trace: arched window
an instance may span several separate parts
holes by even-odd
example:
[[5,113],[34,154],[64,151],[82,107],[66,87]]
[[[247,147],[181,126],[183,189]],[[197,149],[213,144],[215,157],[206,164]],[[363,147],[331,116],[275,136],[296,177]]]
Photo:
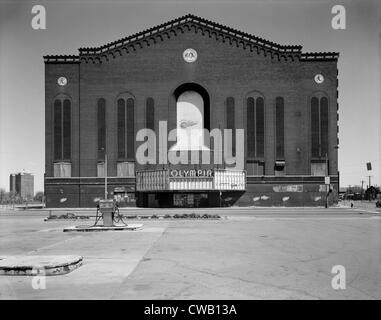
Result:
[[248,159],[254,159],[258,158],[260,159],[264,157],[264,136],[265,132],[264,115],[264,101],[263,97],[259,96],[251,96],[247,98],[247,148]]
[[252,159],[255,158],[255,127],[254,123],[255,115],[255,101],[253,97],[249,97],[247,100],[247,152],[247,157]]
[[235,156],[235,108],[235,102],[233,97],[228,97],[226,101],[226,129],[228,129],[232,130],[232,156]]
[[57,99],[54,103],[54,159],[57,160],[62,160],[62,101]]
[[56,99],[54,102],[54,160],[71,160],[71,101],[68,99]]
[[283,160],[285,156],[284,153],[285,148],[284,147],[284,101],[283,97],[277,97],[276,100],[276,113],[275,111],[276,119],[276,160]]
[[120,97],[117,101],[117,113],[118,147],[118,159],[132,160],[133,161],[135,157],[135,147],[134,140],[135,142],[134,131],[134,98],[129,98],[125,99]]
[[133,161],[135,158],[135,146],[134,125],[134,101],[132,98],[128,98],[127,101],[127,109],[126,113],[127,119],[127,139],[126,137],[127,143],[127,159]]
[[105,99],[101,98],[98,100],[97,107],[97,119],[98,141],[98,160],[104,160],[105,156],[106,148],[106,103]]
[[259,159],[264,157],[264,124],[264,100],[261,96],[256,99],[256,143],[257,147],[256,151],[256,155]]
[[329,154],[328,153],[328,101],[327,97],[322,97],[320,100],[320,112],[321,140],[321,156],[324,157]]
[[148,98],[146,102],[146,128],[154,131],[155,129],[155,123],[154,102],[153,98]]
[[118,158],[125,158],[126,152],[125,153],[126,147],[126,132],[125,128],[126,128],[125,104],[125,100],[121,98],[117,100],[117,121],[118,141]]
[[328,153],[328,101],[327,97],[321,97],[320,99],[317,97],[312,97],[311,100],[311,156],[316,159],[325,158]]

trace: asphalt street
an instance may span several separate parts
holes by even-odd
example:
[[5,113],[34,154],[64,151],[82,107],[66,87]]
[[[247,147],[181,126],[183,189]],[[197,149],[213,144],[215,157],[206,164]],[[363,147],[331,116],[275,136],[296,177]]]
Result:
[[[0,299],[381,299],[381,214],[374,210],[342,208],[219,208],[198,210],[186,209],[124,209],[123,214],[140,215],[158,215],[179,213],[218,214],[223,218],[218,220],[144,219],[132,219],[131,223],[143,223],[143,229],[138,231],[118,231],[90,233],[65,233],[61,230],[67,226],[92,223],[93,219],[73,221],[66,220],[44,221],[49,211],[0,211],[0,258],[17,255],[83,255],[83,265],[69,274],[46,277],[46,288],[37,290],[31,285],[32,277],[14,276],[0,276]],[[335,290],[331,283],[334,276],[332,268],[338,265],[345,267],[345,289]]]

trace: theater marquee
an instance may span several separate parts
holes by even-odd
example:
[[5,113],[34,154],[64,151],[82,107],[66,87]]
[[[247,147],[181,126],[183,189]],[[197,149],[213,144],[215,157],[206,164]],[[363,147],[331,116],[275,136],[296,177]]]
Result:
[[171,170],[161,170],[139,171],[136,174],[136,183],[137,191],[175,191],[179,190],[184,191],[208,191],[231,190],[244,191],[246,186],[246,171],[217,169],[201,170],[181,170],[173,169]]

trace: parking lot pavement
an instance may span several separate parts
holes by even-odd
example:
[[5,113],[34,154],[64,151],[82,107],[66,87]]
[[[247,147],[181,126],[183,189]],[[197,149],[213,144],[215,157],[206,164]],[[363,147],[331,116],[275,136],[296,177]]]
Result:
[[[111,232],[76,234],[62,232],[63,227],[78,224],[88,224],[92,221],[43,221],[44,215],[0,214],[0,258],[9,255],[56,255],[67,254],[84,256],[84,265],[67,275],[46,277],[46,289],[35,290],[32,286],[32,277],[0,276],[0,299],[166,299],[368,299],[381,298],[381,217],[376,214],[364,214],[346,209],[334,209],[329,213],[323,209],[309,209],[304,213],[273,208],[269,211],[261,211],[251,216],[245,210],[226,215],[219,211],[224,218],[219,220],[138,220],[144,224],[143,230],[130,232]],[[330,284],[334,275],[331,271],[334,265],[343,265],[346,271],[346,290],[334,290]]]

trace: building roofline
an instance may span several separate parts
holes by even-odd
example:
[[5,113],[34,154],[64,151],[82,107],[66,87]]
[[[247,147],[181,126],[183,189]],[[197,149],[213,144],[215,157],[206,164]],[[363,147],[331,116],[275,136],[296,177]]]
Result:
[[307,53],[302,53],[300,59],[302,61],[337,61],[339,57],[339,53],[337,52],[305,52]]
[[44,63],[55,64],[60,64],[64,63],[69,64],[75,64],[80,62],[79,56],[77,55],[47,55],[43,56],[44,60]]
[[52,64],[57,63],[64,63],[97,62],[108,61],[110,57],[115,58],[116,55],[121,55],[125,52],[136,51],[136,49],[145,47],[155,43],[159,40],[169,39],[172,35],[176,36],[179,33],[184,33],[184,29],[192,30],[196,33],[201,32],[204,36],[206,32],[210,38],[214,36],[216,40],[220,40],[244,49],[249,49],[265,56],[270,55],[272,59],[277,58],[278,60],[293,61],[297,60],[304,61],[328,61],[337,60],[339,54],[334,52],[306,53],[302,53],[302,45],[282,45],[226,26],[191,14],[188,14],[178,18],[145,30],[98,47],[85,47],[79,48],[79,55],[50,55],[44,56],[44,62]]
[[102,53],[110,49],[114,49],[120,46],[122,46],[129,42],[137,40],[143,40],[143,38],[151,36],[155,33],[166,31],[174,27],[177,27],[187,23],[195,23],[201,26],[208,27],[216,30],[217,31],[224,32],[234,37],[236,37],[240,40],[250,40],[267,48],[277,50],[284,52],[300,52],[302,46],[298,45],[281,45],[259,37],[226,26],[191,14],[186,15],[178,18],[145,30],[98,47],[88,47],[80,48],[79,50],[81,54],[87,54]]

